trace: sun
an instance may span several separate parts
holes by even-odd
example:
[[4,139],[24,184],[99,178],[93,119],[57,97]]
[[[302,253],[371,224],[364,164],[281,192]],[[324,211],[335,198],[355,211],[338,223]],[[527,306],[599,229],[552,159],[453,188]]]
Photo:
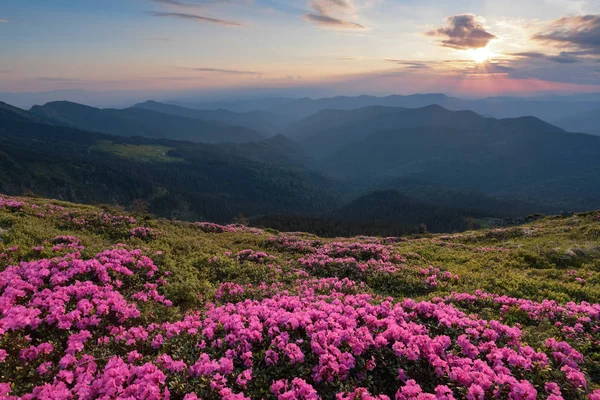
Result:
[[484,48],[472,49],[468,50],[470,54],[470,55],[475,63],[480,64],[485,62],[491,59],[494,55],[494,53],[490,51],[488,47],[482,47]]

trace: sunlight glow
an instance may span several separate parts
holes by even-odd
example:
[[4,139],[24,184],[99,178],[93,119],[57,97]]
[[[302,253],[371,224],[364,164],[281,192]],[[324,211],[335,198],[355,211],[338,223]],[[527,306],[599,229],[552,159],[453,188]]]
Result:
[[490,51],[488,47],[482,47],[484,48],[472,49],[468,50],[470,56],[477,64],[483,63],[488,61],[496,55],[494,53]]

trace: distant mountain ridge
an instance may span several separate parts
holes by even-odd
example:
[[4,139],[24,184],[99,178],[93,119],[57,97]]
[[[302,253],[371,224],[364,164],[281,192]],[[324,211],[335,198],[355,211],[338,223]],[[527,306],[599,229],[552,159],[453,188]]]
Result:
[[[559,128],[533,117],[525,117],[510,119],[496,119],[483,117],[471,111],[450,111],[438,105],[430,105],[421,108],[413,109],[378,106],[367,107],[355,110],[326,110],[292,124],[285,132],[288,136],[299,141],[314,152],[316,158],[324,158],[333,154],[344,146],[353,142],[369,138],[373,134],[384,131],[398,131],[404,129],[427,128],[440,128],[470,132],[479,132],[482,137],[491,132],[498,132],[507,130],[524,132],[531,131],[565,132]],[[422,143],[425,152],[427,145],[436,145],[436,143]]]
[[194,119],[209,121],[213,121],[230,125],[240,126],[248,128],[271,135],[277,134],[291,121],[288,117],[260,110],[243,112],[235,112],[223,109],[213,110],[202,110],[183,107],[149,100],[145,102],[136,104],[132,107],[143,109]]
[[[340,96],[328,98],[272,99],[227,101],[211,103],[188,103],[189,108],[215,107],[239,111],[259,110],[268,111],[289,116],[296,119],[302,119],[323,110],[347,110],[373,106],[401,107],[406,108],[418,108],[436,104],[453,111],[468,110],[473,111],[483,116],[499,118],[513,118],[525,116],[533,116],[549,122],[555,122],[572,117],[591,110],[600,109],[600,95],[578,96],[549,96],[528,98],[499,96],[476,99],[464,99],[439,93],[428,94],[400,95],[393,95],[381,97],[364,95],[358,96]],[[583,133],[595,133],[587,128],[583,130],[575,129]]]
[[573,132],[580,132],[592,134],[600,136],[600,106],[599,108],[580,112],[580,113],[566,118],[555,120],[554,123],[566,130]]
[[139,136],[157,138],[167,138],[177,140],[186,140],[205,143],[248,142],[263,139],[261,134],[251,129],[243,127],[226,125],[215,121],[205,121],[166,114],[140,108],[114,109],[100,109],[70,102],[53,102],[40,106],[33,106],[29,112],[57,124],[84,130],[112,134],[122,136]]

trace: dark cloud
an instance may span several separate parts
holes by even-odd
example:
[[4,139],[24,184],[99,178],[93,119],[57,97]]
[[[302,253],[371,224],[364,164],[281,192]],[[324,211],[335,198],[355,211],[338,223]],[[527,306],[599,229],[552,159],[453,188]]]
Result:
[[234,27],[238,27],[243,26],[243,24],[236,22],[208,17],[194,14],[183,13],[171,12],[149,12],[149,14],[158,17],[168,17],[184,19],[192,20],[200,22],[204,22],[216,24],[224,26]]
[[226,74],[243,75],[263,75],[263,73],[261,72],[239,70],[221,69],[219,68],[191,68],[192,70],[204,72],[213,72]]
[[576,63],[581,61],[580,59],[566,52],[562,52],[558,55],[548,55],[543,53],[537,52],[521,52],[512,54],[510,55],[522,58],[545,60],[562,64],[569,64]]
[[427,36],[446,37],[446,39],[440,41],[442,46],[457,49],[473,49],[485,47],[491,41],[497,37],[491,33],[486,31],[483,25],[477,21],[477,17],[472,14],[465,14],[448,17],[448,25],[433,31],[427,32]]
[[368,29],[366,26],[336,17],[332,16],[333,13],[338,12],[349,13],[354,11],[355,7],[352,0],[312,0],[311,7],[316,11],[304,14],[304,19],[307,21],[323,27],[334,29]]
[[367,27],[356,23],[324,15],[318,14],[308,13],[304,15],[306,21],[322,26],[330,28],[353,29],[367,29]]
[[538,32],[532,39],[575,51],[581,55],[600,55],[600,15],[581,15],[575,16],[562,17],[554,21],[544,31]]

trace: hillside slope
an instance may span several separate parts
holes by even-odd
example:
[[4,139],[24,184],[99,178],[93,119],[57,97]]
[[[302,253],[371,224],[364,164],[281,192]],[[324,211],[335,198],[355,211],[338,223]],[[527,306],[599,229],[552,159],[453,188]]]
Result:
[[38,198],[0,198],[0,324],[3,328],[0,394],[8,399],[42,393],[49,398],[121,395],[139,397],[148,392],[159,398],[269,397],[269,393],[289,397],[308,395],[314,398],[411,398],[411,393],[445,398],[494,397],[494,393],[511,398],[535,398],[548,392],[566,399],[589,400],[600,394],[600,352],[597,346],[600,331],[599,212],[545,218],[525,226],[448,235],[424,235],[401,238],[366,237],[325,239],[301,233],[282,233],[245,227],[158,220],[142,213],[131,216],[111,207],[97,208]]
[[32,193],[85,203],[101,203],[129,205],[135,200],[144,200],[157,215],[182,219],[208,219],[228,222],[240,213],[250,216],[270,212],[310,212],[335,206],[335,198],[330,190],[333,186],[330,181],[315,173],[262,163],[245,158],[214,145],[158,139],[120,137],[83,131],[62,126],[41,124],[15,118],[0,118],[0,191],[11,194]]

